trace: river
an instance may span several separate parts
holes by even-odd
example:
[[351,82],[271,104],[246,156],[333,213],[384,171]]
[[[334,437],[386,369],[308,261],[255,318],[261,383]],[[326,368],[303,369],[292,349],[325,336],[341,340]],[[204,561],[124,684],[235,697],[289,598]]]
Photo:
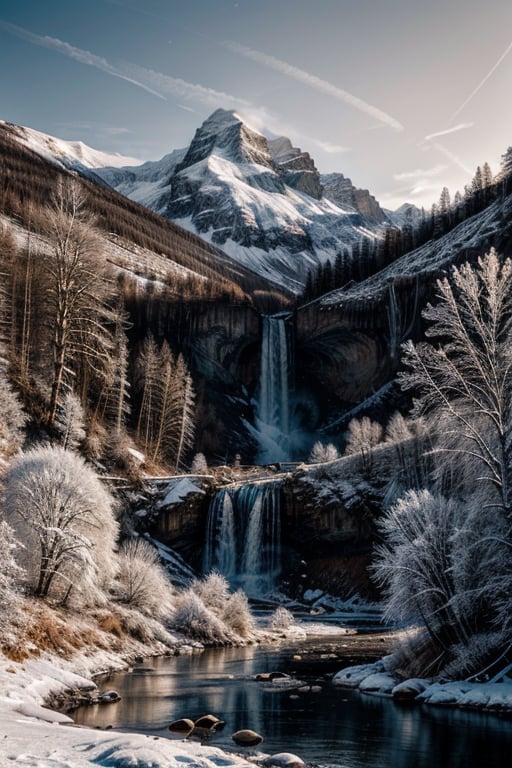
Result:
[[[335,640],[319,640],[293,645],[216,649],[197,654],[157,659],[136,667],[132,673],[116,673],[101,681],[102,690],[114,688],[122,695],[122,701],[117,704],[82,708],[72,715],[76,722],[94,727],[138,731],[172,739],[167,727],[173,720],[183,717],[196,718],[211,711],[227,723],[224,730],[214,735],[210,742],[228,751],[244,752],[232,744],[231,733],[242,728],[250,728],[265,736],[258,750],[271,754],[284,751],[295,753],[310,765],[334,768],[503,768],[512,752],[512,722],[495,716],[433,707],[399,706],[387,698],[366,695],[331,684],[331,674],[350,663],[359,661],[359,652],[353,649],[354,637],[346,636]],[[309,690],[279,690],[275,685],[257,682],[254,675],[275,670],[283,671],[304,681]],[[376,657],[379,646],[377,641],[370,655]]]

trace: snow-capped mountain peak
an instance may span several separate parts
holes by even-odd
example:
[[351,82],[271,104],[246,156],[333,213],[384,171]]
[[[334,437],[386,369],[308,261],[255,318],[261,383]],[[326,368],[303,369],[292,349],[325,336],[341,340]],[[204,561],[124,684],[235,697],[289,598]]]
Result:
[[309,271],[357,241],[363,236],[375,236],[375,222],[366,220],[353,205],[345,205],[324,196],[319,172],[309,154],[293,145],[285,136],[269,140],[236,112],[219,108],[199,126],[188,148],[170,156],[168,162],[159,161],[159,165],[147,163],[139,169],[103,170],[98,173],[117,189],[223,249],[234,259],[274,281],[299,291],[305,283]]

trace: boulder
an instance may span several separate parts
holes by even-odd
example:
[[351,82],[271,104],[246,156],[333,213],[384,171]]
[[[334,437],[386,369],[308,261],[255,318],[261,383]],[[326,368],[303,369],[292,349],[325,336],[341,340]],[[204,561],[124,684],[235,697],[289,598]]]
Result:
[[305,768],[305,762],[299,757],[291,753],[278,753],[264,759],[261,763],[264,766],[274,766],[277,768]]
[[187,718],[181,718],[174,721],[167,728],[172,732],[187,735],[191,733],[194,728],[194,723],[191,719]]
[[254,731],[249,729],[242,729],[232,734],[232,738],[235,743],[239,746],[247,747],[250,746],[255,746],[263,741],[263,737]]
[[222,730],[225,725],[225,721],[220,720],[219,718],[212,714],[206,714],[197,719],[194,723],[194,727],[200,729],[212,731]]
[[121,697],[116,690],[110,690],[101,693],[98,695],[97,702],[100,704],[106,704],[115,703],[121,700]]

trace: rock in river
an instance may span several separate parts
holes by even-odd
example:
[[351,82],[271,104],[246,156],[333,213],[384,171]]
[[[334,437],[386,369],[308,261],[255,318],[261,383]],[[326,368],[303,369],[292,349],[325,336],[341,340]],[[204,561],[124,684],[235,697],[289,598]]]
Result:
[[263,741],[263,737],[254,731],[249,729],[242,729],[232,734],[232,738],[235,743],[239,746],[255,746]]

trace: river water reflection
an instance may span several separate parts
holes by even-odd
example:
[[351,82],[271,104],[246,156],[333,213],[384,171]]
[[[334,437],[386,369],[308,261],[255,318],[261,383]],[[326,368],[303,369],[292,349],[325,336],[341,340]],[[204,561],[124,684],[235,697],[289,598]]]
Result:
[[[194,655],[153,660],[133,673],[116,673],[101,683],[102,689],[116,688],[123,700],[115,705],[83,708],[73,714],[77,722],[95,727],[133,730],[171,738],[167,725],[179,717],[196,718],[210,711],[227,722],[224,731],[215,735],[211,743],[224,749],[235,751],[230,735],[240,728],[251,728],[265,736],[260,750],[270,754],[284,751],[296,753],[309,764],[338,768],[503,768],[512,753],[512,722],[493,716],[430,707],[400,706],[385,698],[370,696],[335,686],[330,681],[330,675],[342,666],[326,646],[304,654],[297,647],[261,648],[251,646],[240,649],[217,649]],[[275,670],[285,671],[321,689],[307,692],[276,690],[253,679],[254,674]],[[300,653],[303,659],[293,658]]]

